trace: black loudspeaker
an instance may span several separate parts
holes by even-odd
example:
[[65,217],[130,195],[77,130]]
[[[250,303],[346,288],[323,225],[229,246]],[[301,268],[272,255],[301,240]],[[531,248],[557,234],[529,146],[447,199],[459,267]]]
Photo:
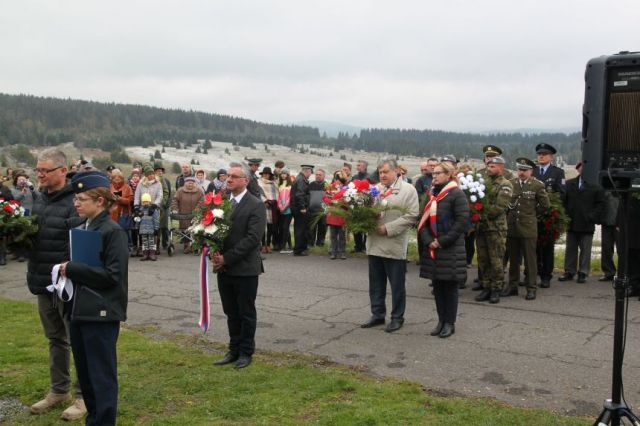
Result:
[[626,52],[592,59],[587,63],[585,75],[585,96],[583,108],[582,142],[583,174],[585,180],[599,184],[608,189],[615,187],[621,190],[640,190],[640,52]]

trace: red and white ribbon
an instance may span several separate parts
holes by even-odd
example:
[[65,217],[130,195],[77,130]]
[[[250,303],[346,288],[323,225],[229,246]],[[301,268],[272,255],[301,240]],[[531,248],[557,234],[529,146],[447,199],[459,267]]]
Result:
[[200,298],[200,317],[198,325],[205,333],[209,329],[210,320],[209,286],[208,259],[209,247],[204,246],[201,254],[199,274]]

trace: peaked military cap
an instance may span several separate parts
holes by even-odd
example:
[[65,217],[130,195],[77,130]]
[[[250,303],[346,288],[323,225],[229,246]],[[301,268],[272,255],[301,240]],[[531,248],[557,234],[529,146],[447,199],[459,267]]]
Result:
[[535,167],[535,163],[531,160],[527,158],[523,157],[521,157],[516,159],[516,167],[519,169],[525,170],[532,169]]
[[535,147],[536,153],[541,154],[548,153],[552,154],[556,154],[557,150],[552,146],[546,143],[540,143]]
[[486,145],[482,149],[485,156],[493,156],[502,155],[502,151],[499,147],[492,145]]
[[303,164],[301,165],[301,169],[313,169],[315,165]]
[[262,163],[262,159],[260,158],[246,158],[246,160],[248,163],[249,164],[258,164],[258,165]]
[[94,188],[110,188],[110,181],[106,174],[98,171],[89,171],[85,172],[81,172],[77,173],[72,177],[71,182],[74,193],[78,194]]
[[442,162],[446,161],[447,162],[458,163],[458,159],[453,155],[451,154],[450,154],[443,156],[441,159]]
[[493,156],[495,157],[491,157],[487,162],[487,164],[506,164],[506,162],[503,157],[499,156]]

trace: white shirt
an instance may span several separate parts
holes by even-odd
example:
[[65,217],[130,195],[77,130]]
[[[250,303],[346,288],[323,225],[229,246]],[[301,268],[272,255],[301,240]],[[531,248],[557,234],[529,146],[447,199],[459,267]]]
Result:
[[248,191],[245,187],[245,190],[241,193],[236,196],[232,196],[231,199],[235,199],[235,200],[238,205],[244,196]]

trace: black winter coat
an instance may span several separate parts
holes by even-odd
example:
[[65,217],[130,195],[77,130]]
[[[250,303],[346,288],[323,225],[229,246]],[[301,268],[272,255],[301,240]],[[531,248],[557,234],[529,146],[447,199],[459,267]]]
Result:
[[66,267],[66,276],[72,280],[75,289],[72,301],[71,321],[125,321],[128,298],[128,238],[126,232],[110,218],[109,214],[105,211],[92,220],[89,225],[88,230],[99,231],[102,236],[102,252],[100,256],[105,266],[97,267],[92,267],[80,262],[69,262]]
[[583,181],[582,190],[578,189],[578,177],[567,181],[564,203],[567,215],[570,219],[568,230],[574,232],[594,234],[595,230],[595,223],[601,223],[605,207],[604,190],[599,186]]
[[303,209],[308,209],[310,202],[310,194],[309,183],[305,176],[301,172],[297,177],[291,189],[291,197],[290,206],[294,214],[299,213]]
[[428,246],[434,239],[428,225],[424,227],[418,235],[418,247],[420,259],[420,277],[438,281],[465,282],[467,278],[466,253],[464,238],[469,220],[469,210],[468,201],[462,190],[458,188],[452,190],[437,204],[437,239],[441,247],[435,250],[435,260],[430,257]]
[[81,223],[82,219],[78,218],[73,203],[74,194],[71,185],[67,184],[64,188],[55,193],[41,192],[34,202],[32,215],[37,215],[39,230],[35,238],[33,248],[28,254],[27,282],[29,290],[34,294],[43,294],[48,293],[46,287],[51,284],[51,273],[53,266],[69,260],[69,230]]

